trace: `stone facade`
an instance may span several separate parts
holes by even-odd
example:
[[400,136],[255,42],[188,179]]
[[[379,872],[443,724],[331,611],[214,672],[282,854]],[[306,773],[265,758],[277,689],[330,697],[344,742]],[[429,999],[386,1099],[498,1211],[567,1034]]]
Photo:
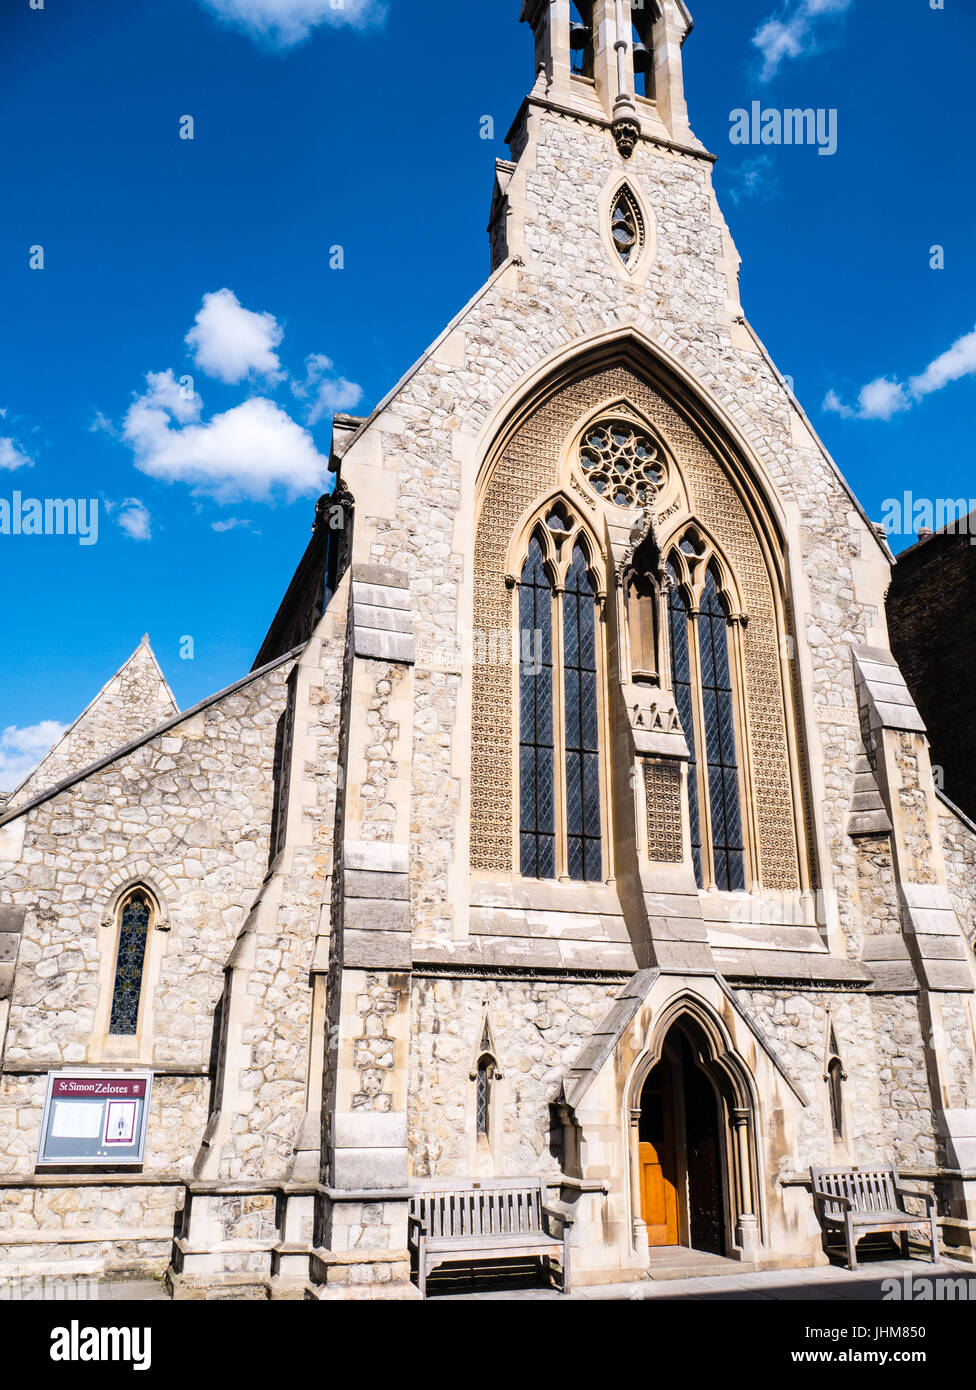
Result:
[[[738,296],[738,257],[711,187],[712,159],[689,129],[682,94],[683,5],[666,0],[654,29],[658,84],[654,103],[621,90],[612,43],[595,52],[592,84],[570,75],[567,0],[525,0],[541,66],[496,172],[491,278],[368,420],[337,419],[332,457],[346,530],[333,552],[317,530],[250,677],[183,716],[157,702],[123,730],[107,700],[93,704],[66,783],[52,785],[53,765],[0,815],[0,1151],[4,1156],[0,1270],[37,1256],[66,1268],[163,1270],[178,1297],[411,1297],[408,1201],[431,1184],[543,1179],[571,1226],[577,1277],[585,1282],[630,1279],[646,1269],[648,1244],[700,1241],[702,1212],[679,1200],[664,1238],[646,1209],[647,1147],[691,1154],[690,1123],[705,1125],[721,1253],[757,1266],[811,1263],[825,1258],[804,1171],[815,1163],[886,1162],[939,1194],[945,1241],[966,1252],[976,1225],[972,924],[976,835],[938,799],[923,724],[889,649],[884,606],[892,560],[743,315]],[[602,880],[524,878],[519,871],[517,585],[534,525],[585,547],[593,583]],[[721,576],[746,888],[724,890],[696,871],[691,834],[693,728],[681,728],[665,630],[668,557],[684,566],[697,620],[704,570]],[[147,1159],[136,1174],[48,1175],[35,1169],[45,1074],[61,1064],[155,1069]],[[579,463],[582,431],[621,414],[648,432],[666,463],[663,491],[639,512],[597,494]],[[120,905],[135,886],[154,903],[134,1038],[109,1028]],[[646,584],[653,679],[636,670],[632,577]],[[610,218],[625,185],[640,244],[629,263],[615,250]],[[664,1133],[652,1138],[654,1095],[668,1093]],[[600,36],[615,7],[597,0]],[[845,1074],[831,1103],[831,1062]]]

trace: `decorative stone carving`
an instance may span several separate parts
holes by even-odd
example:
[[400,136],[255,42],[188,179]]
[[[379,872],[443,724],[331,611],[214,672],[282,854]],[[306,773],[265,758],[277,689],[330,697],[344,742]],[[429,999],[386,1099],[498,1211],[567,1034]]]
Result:
[[681,807],[681,772],[677,762],[644,759],[643,766],[648,832],[648,857],[654,863],[681,863],[683,859],[683,833]]
[[636,753],[663,755],[678,759],[688,759],[689,751],[672,693],[641,685],[623,685],[622,690],[627,710]]
[[633,152],[640,136],[640,125],[637,120],[629,117],[622,117],[613,122],[611,130],[619,152],[625,158],[629,158]]
[[664,490],[668,476],[667,467],[658,444],[638,425],[623,418],[597,422],[586,430],[580,443],[579,461],[589,486],[605,501],[619,507],[647,506]]

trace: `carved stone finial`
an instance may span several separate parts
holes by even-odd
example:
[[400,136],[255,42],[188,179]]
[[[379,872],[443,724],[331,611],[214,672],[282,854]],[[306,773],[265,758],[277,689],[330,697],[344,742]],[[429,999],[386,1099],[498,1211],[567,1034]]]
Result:
[[617,581],[621,586],[628,579],[635,568],[638,552],[649,542],[649,564],[648,571],[655,579],[660,579],[663,572],[662,557],[655,509],[650,505],[645,505],[635,519],[630,533],[628,548],[623,558],[617,566]]

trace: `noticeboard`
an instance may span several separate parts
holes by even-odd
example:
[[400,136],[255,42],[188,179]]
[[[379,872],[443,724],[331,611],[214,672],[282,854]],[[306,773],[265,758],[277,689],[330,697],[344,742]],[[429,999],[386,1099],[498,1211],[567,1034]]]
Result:
[[143,1161],[153,1074],[149,1072],[115,1072],[81,1069],[49,1073],[37,1165],[139,1164]]

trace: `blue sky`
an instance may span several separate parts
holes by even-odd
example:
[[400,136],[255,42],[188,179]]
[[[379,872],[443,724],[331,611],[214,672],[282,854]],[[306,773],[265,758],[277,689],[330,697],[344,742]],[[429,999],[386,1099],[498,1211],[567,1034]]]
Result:
[[[73,537],[0,535],[5,660],[0,675],[0,788],[9,789],[59,725],[72,719],[147,633],[183,708],[247,671],[307,540],[336,408],[366,414],[481,284],[488,271],[487,223],[494,158],[532,76],[532,45],[515,0],[484,5],[324,0],[43,0],[7,1],[0,16],[0,178],[4,209],[0,224],[0,496],[99,498],[98,544],[83,546]],[[741,253],[744,307],[873,519],[890,497],[976,497],[970,420],[976,406],[976,234],[971,55],[976,49],[976,12],[963,0],[800,0],[693,0],[696,27],[684,50],[687,93],[694,131],[719,157],[716,188]],[[735,147],[730,142],[730,112],[751,104],[837,109],[838,153],[822,158],[813,147]],[[931,247],[944,247],[945,269],[930,269]],[[496,140],[481,139],[483,115],[494,117]],[[183,116],[193,116],[193,140],[179,138]],[[30,269],[31,247],[43,247],[43,269]],[[193,637],[193,660],[179,658],[184,637]]]

